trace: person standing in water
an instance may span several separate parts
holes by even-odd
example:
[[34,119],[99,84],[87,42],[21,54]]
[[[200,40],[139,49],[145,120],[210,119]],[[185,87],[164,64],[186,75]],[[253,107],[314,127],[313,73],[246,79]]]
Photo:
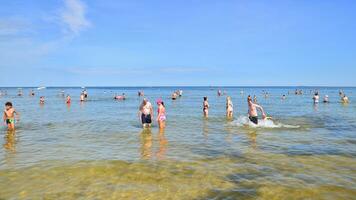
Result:
[[66,103],[69,104],[71,103],[71,98],[68,94],[66,98]]
[[203,106],[203,111],[204,117],[206,117],[207,119],[209,112],[209,107],[208,98],[206,97],[202,98],[204,99]]
[[40,98],[40,103],[42,106],[45,102],[45,98],[46,97],[42,96]]
[[177,93],[175,92],[173,92],[171,98],[173,99],[171,100],[176,100],[177,98]]
[[315,92],[314,96],[313,97],[314,104],[320,103],[319,102],[319,96],[318,92]]
[[164,129],[165,128],[166,116],[166,111],[164,103],[161,99],[158,99],[156,103],[157,103],[158,107],[158,111],[156,112],[158,112],[157,121],[160,129]]
[[19,113],[15,111],[11,102],[6,102],[5,105],[5,109],[3,114],[3,118],[4,122],[8,127],[8,130],[14,130],[15,128],[15,114],[16,116],[17,121],[19,121]]
[[85,99],[89,98],[88,97],[88,93],[86,89],[85,88],[83,92],[84,98]]
[[80,102],[84,102],[85,100],[85,95],[83,91],[80,96]]
[[323,101],[323,103],[329,103],[329,99],[328,95],[325,95]]
[[139,108],[139,115],[140,115],[143,128],[147,127],[151,127],[151,125],[153,117],[153,111],[152,104],[145,98],[144,98]]
[[248,113],[250,121],[257,125],[258,123],[258,114],[257,109],[259,109],[262,113],[262,119],[266,119],[266,115],[263,108],[260,105],[253,103],[251,96],[249,95],[247,99],[248,105]]
[[227,118],[232,118],[233,116],[233,104],[230,96],[229,95],[226,99],[226,114]]
[[347,104],[345,103],[349,103],[349,100],[345,93],[343,93],[343,95],[341,99],[341,102]]

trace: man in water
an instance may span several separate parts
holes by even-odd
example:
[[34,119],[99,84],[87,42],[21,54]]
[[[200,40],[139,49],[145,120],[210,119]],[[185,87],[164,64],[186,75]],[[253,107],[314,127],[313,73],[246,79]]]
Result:
[[314,96],[313,97],[314,104],[320,103],[319,102],[319,96],[318,92],[315,92]]
[[141,105],[140,104],[139,110],[139,114],[141,118],[141,121],[144,129],[146,127],[151,127],[151,125],[153,117],[153,109],[152,105],[148,100],[144,98]]
[[347,94],[343,94],[343,97],[341,98],[341,102],[347,104],[345,103],[349,103],[349,100],[347,96],[345,95]]
[[262,119],[265,119],[266,117],[266,115],[263,108],[259,105],[255,103],[254,104],[250,95],[249,95],[247,99],[248,105],[248,113],[250,121],[257,125],[258,123],[258,114],[257,109],[259,109],[262,113]]

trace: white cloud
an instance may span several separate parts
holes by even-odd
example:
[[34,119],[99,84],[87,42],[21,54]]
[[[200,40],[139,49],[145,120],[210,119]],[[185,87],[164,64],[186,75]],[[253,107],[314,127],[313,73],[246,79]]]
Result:
[[67,27],[66,26],[66,31],[68,31],[77,35],[81,31],[91,26],[91,25],[90,21],[86,18],[85,13],[86,15],[86,6],[82,1],[78,0],[64,0],[65,6],[63,10],[61,11],[60,16],[62,21]]

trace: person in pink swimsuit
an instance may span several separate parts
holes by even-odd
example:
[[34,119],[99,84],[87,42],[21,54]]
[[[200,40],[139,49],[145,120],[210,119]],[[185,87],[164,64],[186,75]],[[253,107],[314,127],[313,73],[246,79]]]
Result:
[[158,111],[156,112],[158,112],[157,121],[160,129],[164,129],[165,128],[166,116],[166,112],[164,102],[163,103],[162,99],[158,99],[156,103],[157,103],[158,107]]

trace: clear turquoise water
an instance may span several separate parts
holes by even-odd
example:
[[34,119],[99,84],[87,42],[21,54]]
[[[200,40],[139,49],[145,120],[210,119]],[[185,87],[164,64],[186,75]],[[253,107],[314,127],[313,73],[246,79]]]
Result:
[[[72,98],[72,103],[69,108],[59,94],[61,88],[48,88],[37,92],[35,97],[28,96],[30,88],[24,88],[24,97],[17,97],[17,88],[7,88],[8,95],[0,98],[2,106],[6,101],[12,101],[15,107],[22,115],[15,134],[7,132],[4,125],[1,129],[3,148],[0,152],[0,198],[10,199],[25,198],[59,198],[71,199],[79,197],[100,198],[155,199],[159,198],[186,199],[230,198],[289,199],[307,198],[326,199],[352,199],[356,194],[356,105],[353,101],[356,97],[356,88],[342,88],[352,102],[347,105],[339,103],[338,88],[304,88],[304,95],[298,96],[293,94],[295,88],[247,88],[222,87],[232,98],[234,105],[234,120],[226,120],[225,115],[225,97],[216,96],[217,88],[202,87],[122,88],[106,88],[88,88],[89,98],[87,102],[79,103],[80,88],[63,88]],[[146,97],[152,102],[161,97],[165,101],[167,112],[167,129],[160,133],[155,123],[151,130],[142,130],[136,113],[141,100],[137,95],[137,90],[144,90]],[[257,95],[259,102],[274,121],[260,127],[244,126],[247,111],[246,98],[248,94]],[[313,105],[310,90],[319,89],[321,96],[328,93],[331,103],[325,104]],[[210,116],[207,120],[202,117],[202,96],[209,96]],[[184,92],[183,97],[175,101],[169,99],[171,92],[181,88]],[[129,98],[125,101],[113,101],[114,94],[124,92]],[[42,95],[46,97],[45,105],[39,106],[39,99]],[[271,93],[269,98],[263,98],[262,89]],[[282,94],[286,94],[288,99],[281,101]]]

